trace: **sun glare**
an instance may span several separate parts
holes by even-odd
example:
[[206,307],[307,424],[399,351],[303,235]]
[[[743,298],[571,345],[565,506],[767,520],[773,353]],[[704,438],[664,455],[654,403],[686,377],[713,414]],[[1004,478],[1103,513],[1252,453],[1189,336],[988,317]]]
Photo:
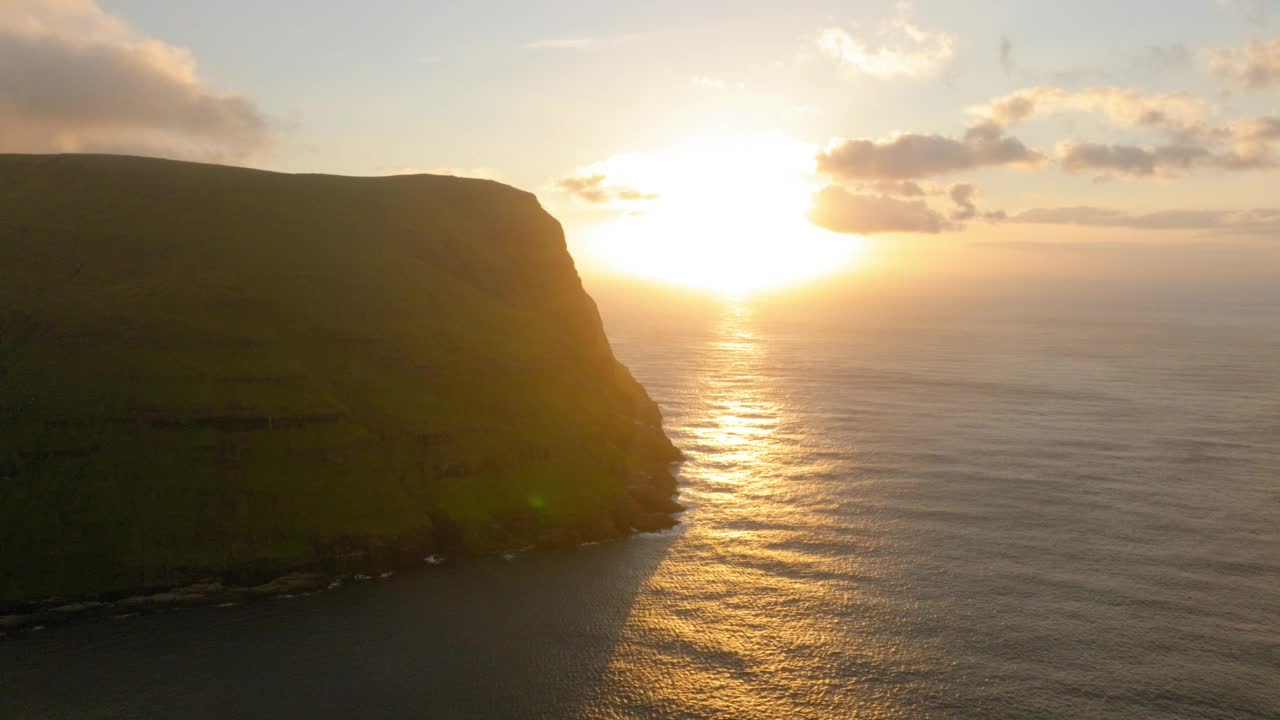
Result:
[[749,140],[716,138],[659,153],[616,156],[593,170],[634,191],[638,199],[626,204],[627,214],[588,230],[590,252],[607,266],[621,272],[688,287],[712,290],[728,296],[740,297],[759,290],[785,286],[845,268],[866,249],[863,237],[838,235],[813,227],[806,218],[813,192],[821,185],[812,172],[815,148],[779,135]]

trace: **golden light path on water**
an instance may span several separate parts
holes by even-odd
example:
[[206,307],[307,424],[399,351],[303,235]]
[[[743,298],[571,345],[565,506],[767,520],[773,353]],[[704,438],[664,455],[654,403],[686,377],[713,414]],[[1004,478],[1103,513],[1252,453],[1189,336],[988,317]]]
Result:
[[872,646],[850,631],[869,621],[856,618],[852,606],[875,604],[854,582],[877,576],[882,570],[838,549],[849,546],[851,527],[838,506],[821,496],[797,491],[797,483],[828,470],[822,454],[796,453],[793,433],[801,432],[784,396],[768,375],[768,350],[755,333],[751,307],[739,303],[726,308],[718,332],[704,343],[694,386],[675,396],[694,398],[679,423],[685,435],[676,440],[688,457],[682,469],[682,501],[691,506],[677,540],[638,593],[601,685],[630,695],[597,698],[590,717],[614,717],[617,707],[648,707],[671,717],[778,718],[829,717],[901,717],[888,696],[833,665],[884,665],[883,653],[895,651],[891,645]]

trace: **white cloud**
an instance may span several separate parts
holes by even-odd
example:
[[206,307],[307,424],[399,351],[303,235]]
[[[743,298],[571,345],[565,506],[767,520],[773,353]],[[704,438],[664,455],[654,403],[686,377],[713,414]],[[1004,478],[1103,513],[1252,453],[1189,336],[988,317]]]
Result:
[[1134,177],[1171,177],[1202,168],[1235,171],[1271,169],[1280,166],[1275,146],[1280,142],[1280,117],[1262,117],[1218,126],[1205,120],[1217,110],[1204,100],[1183,94],[1145,94],[1129,88],[1110,87],[1071,91],[1056,87],[1033,87],[1018,91],[970,111],[1002,126],[1014,125],[1040,115],[1072,111],[1101,115],[1117,127],[1143,129],[1154,132],[1159,140],[1146,145],[1104,143],[1071,139],[1058,144],[1056,154],[1061,167],[1071,173],[1097,172],[1104,176],[1123,175]]
[[6,0],[0,7],[0,152],[116,152],[218,161],[240,161],[264,153],[274,137],[269,123],[253,102],[243,96],[214,93],[200,81],[191,52],[142,35],[100,9],[93,0]]
[[909,4],[900,2],[898,17],[885,23],[872,41],[859,39],[841,27],[829,27],[822,30],[817,37],[817,46],[828,57],[868,75],[881,78],[920,77],[932,74],[950,61],[954,53],[954,37],[944,32],[930,32],[921,29],[909,20]]

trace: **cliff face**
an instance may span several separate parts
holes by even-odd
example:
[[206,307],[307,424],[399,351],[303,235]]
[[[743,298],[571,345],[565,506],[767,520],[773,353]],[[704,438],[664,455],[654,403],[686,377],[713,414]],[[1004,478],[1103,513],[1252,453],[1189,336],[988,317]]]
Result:
[[558,223],[528,194],[493,182],[434,176],[367,178],[293,175],[122,156],[0,156],[0,602],[178,584],[203,577],[319,565],[382,552],[471,551],[596,539],[663,524],[675,486],[665,467],[679,455],[662,433],[659,410],[610,351],[595,305],[581,286]]

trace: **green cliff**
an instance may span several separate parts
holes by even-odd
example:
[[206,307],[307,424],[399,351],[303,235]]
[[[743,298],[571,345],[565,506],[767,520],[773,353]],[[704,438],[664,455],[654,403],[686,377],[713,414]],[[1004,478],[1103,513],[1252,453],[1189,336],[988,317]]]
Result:
[[594,304],[582,287],[558,224],[530,194],[490,181],[424,175],[375,178],[299,175],[129,157],[0,155],[0,605],[50,596],[107,594],[178,584],[212,576],[260,575],[300,567],[328,567],[377,556],[476,551],[597,539],[668,524],[675,484],[666,468],[679,455],[662,433],[658,408],[612,354]]

